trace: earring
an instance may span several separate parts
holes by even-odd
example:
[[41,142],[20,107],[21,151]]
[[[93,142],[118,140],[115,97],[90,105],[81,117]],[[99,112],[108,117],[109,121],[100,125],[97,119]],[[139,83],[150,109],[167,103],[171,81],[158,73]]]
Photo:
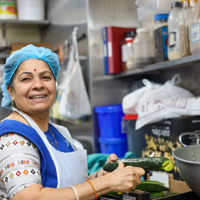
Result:
[[16,101],[12,100],[12,108],[16,107],[15,106],[15,102]]

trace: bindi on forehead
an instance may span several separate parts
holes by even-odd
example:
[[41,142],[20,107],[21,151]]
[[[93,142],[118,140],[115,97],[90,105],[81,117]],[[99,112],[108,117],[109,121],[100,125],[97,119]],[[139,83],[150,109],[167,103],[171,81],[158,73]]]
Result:
[[36,71],[35,67],[34,70],[35,71]]

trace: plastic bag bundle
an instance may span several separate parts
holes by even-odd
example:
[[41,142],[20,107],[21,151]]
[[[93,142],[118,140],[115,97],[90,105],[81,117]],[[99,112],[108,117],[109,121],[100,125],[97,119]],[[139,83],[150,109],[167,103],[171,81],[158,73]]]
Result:
[[176,74],[172,79],[168,81],[164,84],[160,84],[152,83],[146,79],[142,79],[145,86],[125,96],[122,101],[123,111],[126,114],[137,114],[138,118],[136,122],[136,130],[147,124],[151,123],[165,119],[183,116],[187,116],[196,115],[200,114],[200,98],[194,98],[194,95],[188,91],[180,87],[176,86],[180,81],[180,76]]

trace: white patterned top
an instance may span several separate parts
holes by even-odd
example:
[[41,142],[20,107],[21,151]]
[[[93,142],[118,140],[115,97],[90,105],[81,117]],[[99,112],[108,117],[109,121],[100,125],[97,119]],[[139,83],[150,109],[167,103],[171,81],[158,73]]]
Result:
[[0,137],[0,200],[10,200],[17,193],[26,187],[33,184],[41,184],[40,165],[40,157],[39,152],[37,148],[31,141],[24,137],[18,134],[11,133],[7,133]]

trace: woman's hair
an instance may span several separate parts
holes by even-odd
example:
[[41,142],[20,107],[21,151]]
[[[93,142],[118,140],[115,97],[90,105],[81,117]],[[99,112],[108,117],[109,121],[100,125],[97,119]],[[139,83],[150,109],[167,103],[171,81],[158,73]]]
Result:
[[50,49],[42,47],[37,47],[31,44],[30,44],[14,52],[7,58],[6,63],[4,67],[3,83],[1,87],[1,88],[3,92],[3,96],[1,104],[2,107],[9,109],[11,109],[12,101],[8,92],[7,87],[7,86],[11,86],[12,88],[12,80],[15,73],[20,64],[24,61],[30,59],[38,59],[46,62],[50,68],[52,72],[55,79],[56,81],[60,68],[59,60],[57,54],[51,51]]

